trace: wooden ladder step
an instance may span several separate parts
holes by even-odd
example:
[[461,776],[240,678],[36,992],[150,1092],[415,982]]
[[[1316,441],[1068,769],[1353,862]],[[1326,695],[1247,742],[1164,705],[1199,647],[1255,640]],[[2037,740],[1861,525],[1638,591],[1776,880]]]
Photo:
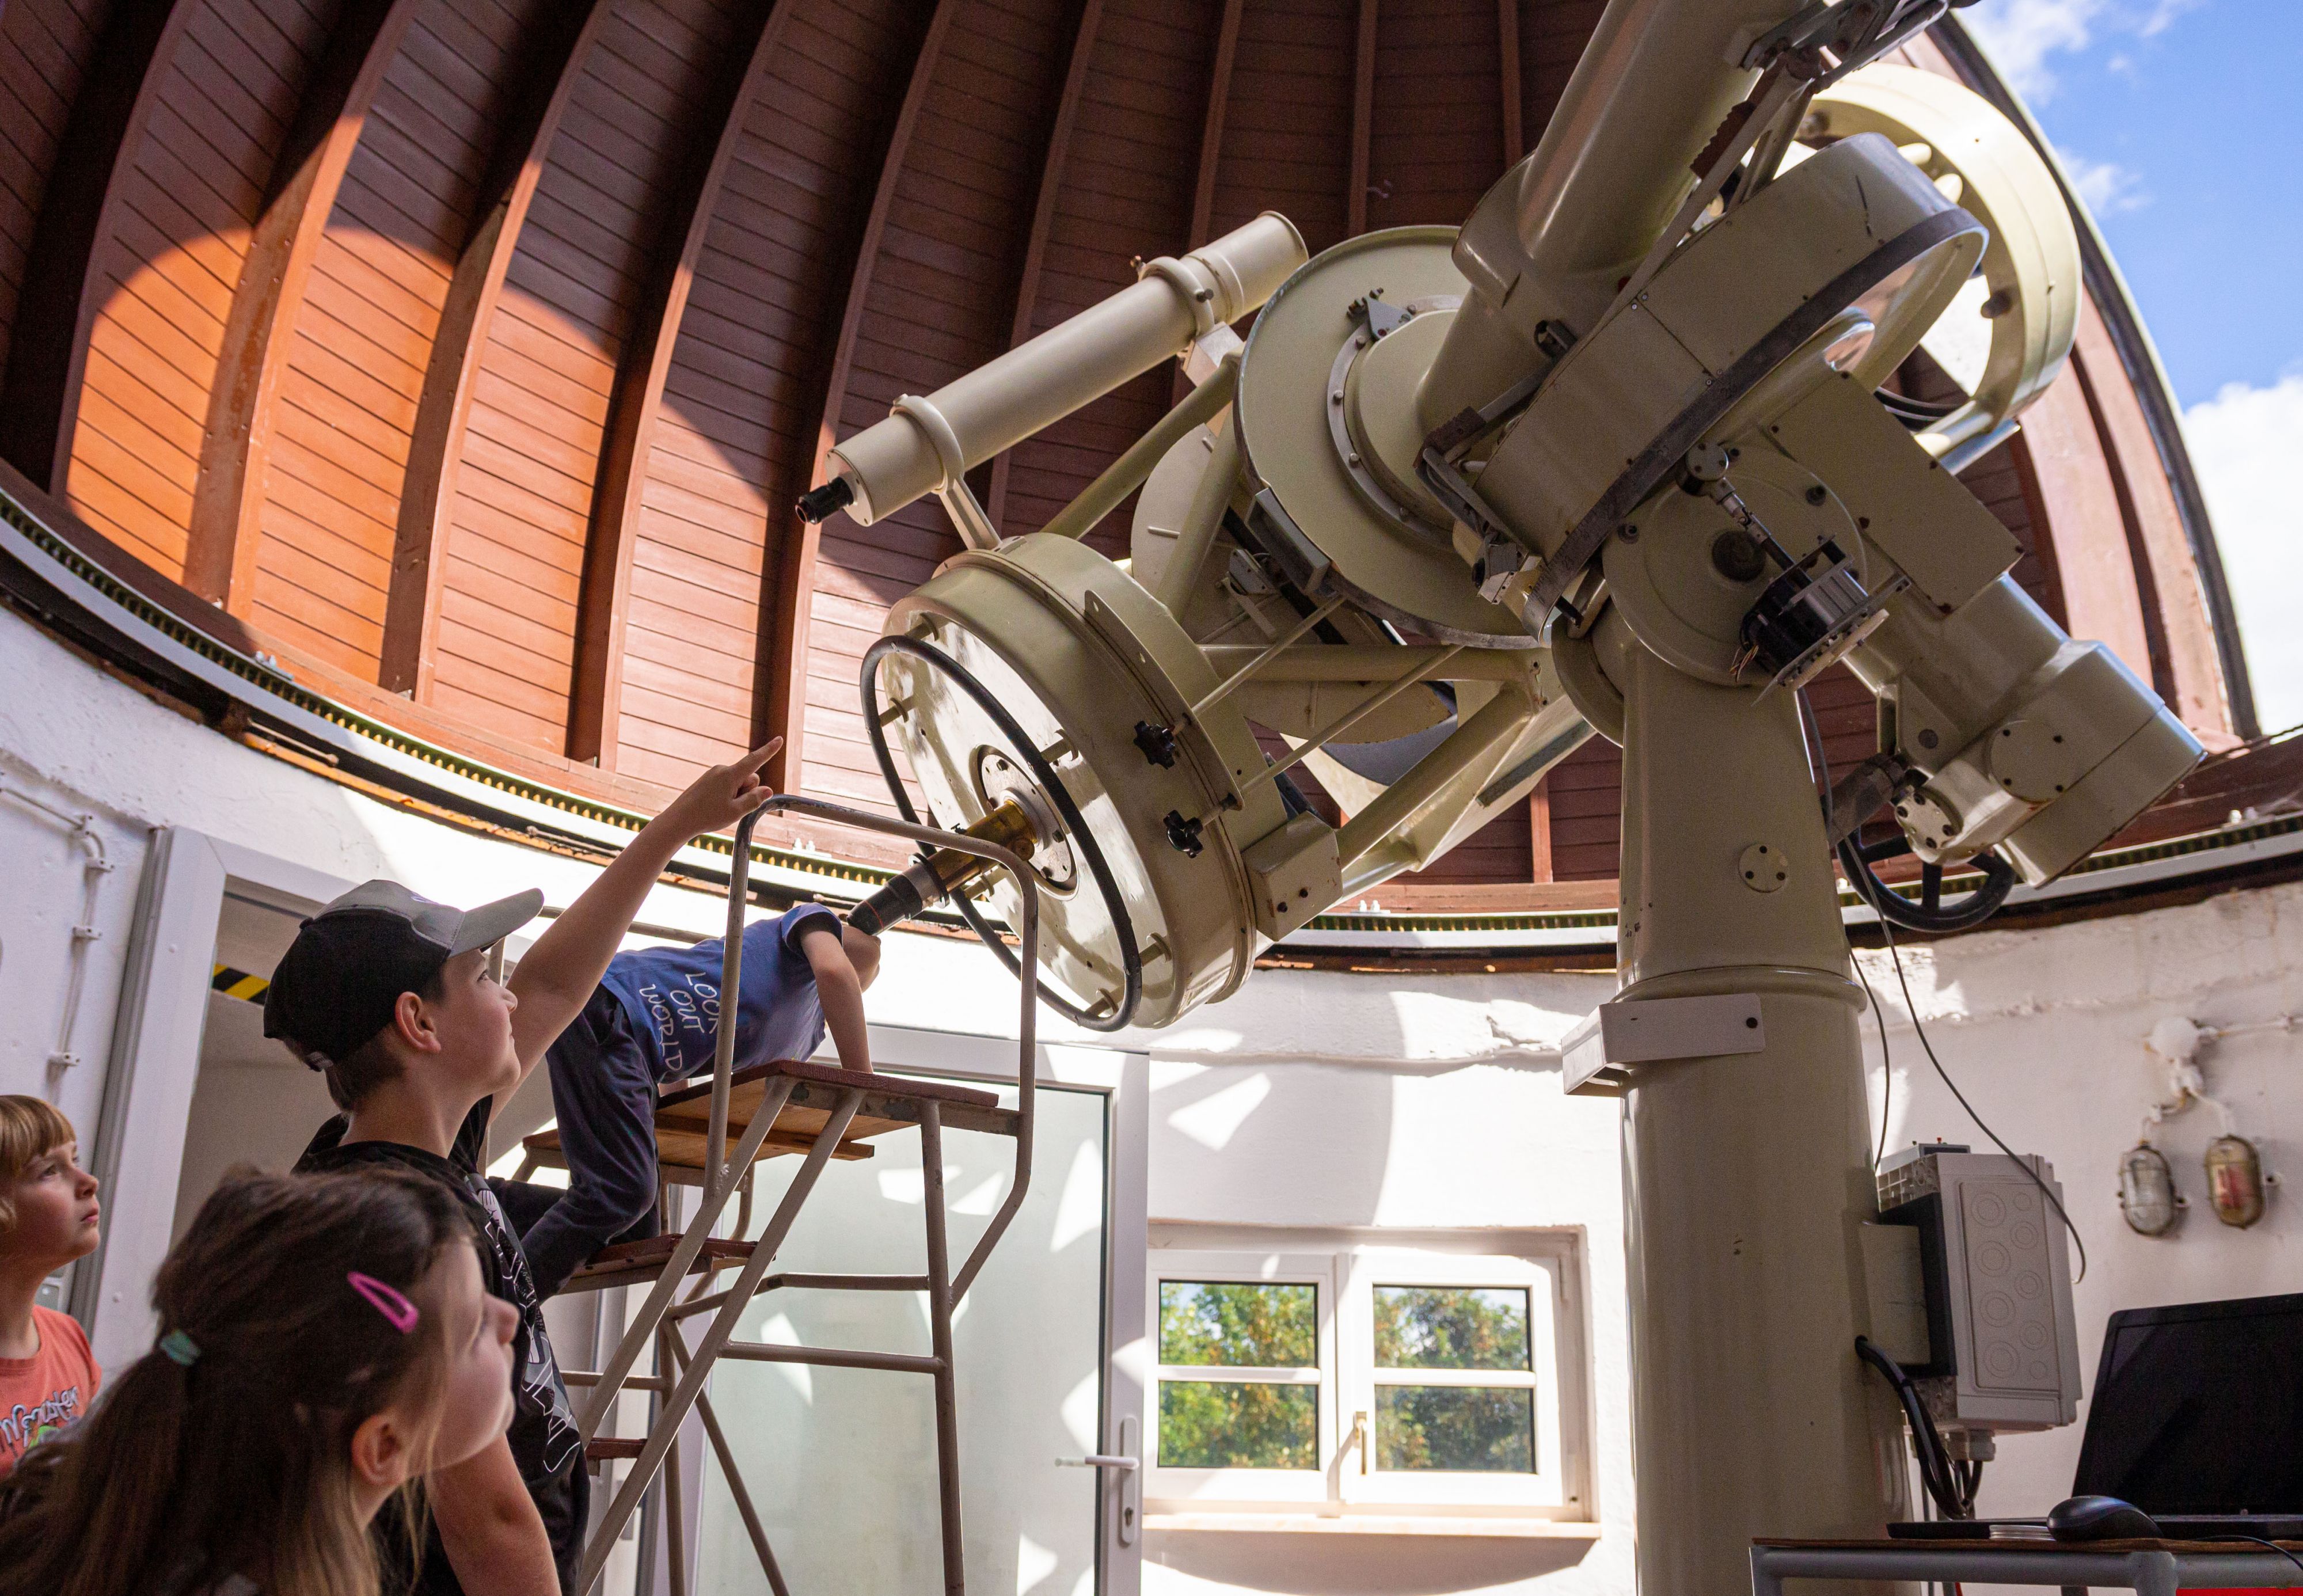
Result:
[[635,1460],[640,1456],[645,1444],[645,1439],[599,1437],[586,1442],[585,1451],[586,1464],[595,1465],[605,1462]]
[[[682,1237],[675,1234],[612,1246],[600,1251],[573,1273],[562,1289],[563,1294],[655,1280],[663,1274]],[[734,1238],[706,1239],[686,1271],[689,1274],[705,1273],[739,1265],[751,1256],[752,1243]]]
[[[660,1170],[666,1178],[681,1185],[701,1185],[707,1158],[708,1130],[697,1132],[659,1125],[656,1135]],[[522,1141],[523,1154],[537,1167],[566,1169],[565,1151],[556,1127],[531,1134]],[[755,1161],[811,1152],[817,1137],[812,1134],[770,1129]],[[865,1143],[844,1136],[831,1156],[845,1162],[874,1158],[876,1151]],[[729,1138],[731,1149],[745,1127],[731,1123]]]
[[[731,1077],[727,1134],[731,1146],[747,1129],[772,1080],[788,1077],[792,1089],[763,1140],[755,1161],[809,1153],[847,1092],[863,1085],[864,1099],[832,1156],[843,1161],[873,1157],[868,1140],[918,1125],[926,1102],[935,1102],[945,1127],[1014,1136],[1020,1119],[1014,1110],[1001,1108],[995,1092],[887,1074],[848,1071],[837,1067],[779,1060],[738,1070]],[[699,1186],[706,1161],[712,1091],[708,1079],[668,1094],[659,1101],[654,1121],[660,1168],[669,1180]],[[523,1138],[523,1153],[537,1167],[566,1168],[564,1150],[556,1127]]]
[[[821,1129],[848,1092],[861,1087],[864,1098],[844,1136],[850,1140],[866,1140],[918,1125],[925,1103],[935,1102],[945,1127],[1014,1135],[1018,1117],[1014,1110],[1001,1109],[996,1092],[878,1072],[853,1072],[839,1067],[786,1060],[754,1066],[736,1071],[730,1080],[729,1126],[731,1139],[748,1125],[774,1079],[789,1079],[792,1090],[777,1116],[773,1135],[789,1134],[811,1137]],[[704,1078],[660,1099],[655,1116],[660,1139],[666,1133],[707,1134],[713,1087]]]

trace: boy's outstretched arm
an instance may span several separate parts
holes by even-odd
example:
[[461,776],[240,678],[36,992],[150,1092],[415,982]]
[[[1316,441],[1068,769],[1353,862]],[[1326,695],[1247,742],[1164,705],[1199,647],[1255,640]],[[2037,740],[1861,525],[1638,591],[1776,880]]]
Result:
[[508,984],[519,1001],[511,1019],[523,1079],[587,1002],[654,884],[678,850],[698,834],[728,830],[773,794],[758,773],[783,744],[780,736],[730,764],[708,769],[633,839],[587,889],[553,922],[520,960]]
[[560,1596],[560,1583],[551,1544],[537,1509],[503,1438],[468,1460],[427,1476],[429,1503],[449,1562],[465,1591],[495,1596]]
[[878,941],[849,926],[831,927],[818,920],[809,922],[801,937],[801,950],[811,966],[827,1028],[844,1068],[867,1072],[871,1068],[868,1035],[862,992],[877,972]]

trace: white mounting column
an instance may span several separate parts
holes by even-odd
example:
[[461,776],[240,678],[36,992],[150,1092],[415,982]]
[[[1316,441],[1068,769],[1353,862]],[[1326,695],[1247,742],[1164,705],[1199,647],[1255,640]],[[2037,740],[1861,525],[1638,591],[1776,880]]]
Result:
[[1901,1431],[1852,1350],[1866,1303],[1858,1226],[1874,1212],[1866,1144],[1869,1119],[1857,1020],[1861,994],[1850,977],[1830,860],[1793,696],[1701,684],[1632,644],[1610,667],[1626,689],[1623,891],[1619,941],[1627,1000],[1756,992],[1765,1031],[1760,1051],[1631,1066],[1624,1127],[1641,1589],[1649,1596],[1731,1596],[1747,1587],[1751,1538],[1877,1536],[1885,1521],[1904,1516]]

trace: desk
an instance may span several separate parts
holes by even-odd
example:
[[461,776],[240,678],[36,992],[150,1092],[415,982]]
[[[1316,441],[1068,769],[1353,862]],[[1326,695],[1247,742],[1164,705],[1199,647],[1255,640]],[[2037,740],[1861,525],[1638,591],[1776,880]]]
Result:
[[[2175,1596],[2179,1590],[2303,1586],[2303,1571],[2280,1553],[2251,1543],[2122,1540],[2082,1543],[2033,1541],[1852,1540],[1840,1541],[1758,1540],[1751,1548],[1753,1596],[1783,1596],[1786,1579],[1847,1579],[1877,1581],[1967,1582],[2060,1587],[2070,1596],[2094,1587],[2129,1588],[2142,1596]],[[2303,1543],[2289,1542],[2288,1547],[2303,1553]]]

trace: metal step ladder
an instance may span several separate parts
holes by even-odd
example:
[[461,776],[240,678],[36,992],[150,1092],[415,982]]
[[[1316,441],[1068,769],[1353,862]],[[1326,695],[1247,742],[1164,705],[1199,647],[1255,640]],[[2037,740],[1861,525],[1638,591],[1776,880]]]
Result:
[[[681,1233],[606,1247],[570,1278],[564,1292],[648,1284],[648,1296],[600,1371],[567,1372],[569,1384],[591,1389],[579,1420],[589,1461],[631,1463],[585,1550],[578,1590],[593,1592],[622,1528],[662,1473],[667,1509],[672,1596],[688,1596],[676,1439],[691,1411],[696,1414],[775,1596],[791,1596],[704,1386],[720,1360],[799,1364],[926,1375],[933,1384],[945,1592],[959,1596],[965,1586],[952,1315],[1025,1198],[1033,1155],[1035,983],[1027,978],[1022,985],[1017,1108],[1004,1110],[992,1091],[780,1060],[736,1071],[730,1003],[721,1007],[712,1080],[662,1097],[655,1115],[660,1166],[665,1183],[698,1186],[702,1196]],[[774,1258],[829,1161],[873,1157],[872,1141],[917,1127],[924,1186],[924,1272],[915,1275],[770,1273]],[[755,1296],[779,1289],[924,1292],[932,1338],[928,1355],[775,1345],[736,1338],[737,1322]],[[740,823],[735,836],[721,992],[739,992],[752,832],[763,815],[789,811],[972,854],[1007,870],[1020,884],[1019,967],[1036,970],[1037,879],[1017,854],[975,839],[792,795],[778,795]],[[1015,1144],[1015,1169],[1006,1198],[957,1272],[949,1266],[941,1138],[947,1127],[1009,1136]],[[756,1165],[775,1156],[805,1160],[756,1239],[747,1239]],[[645,1435],[624,1439],[599,1433],[622,1391],[646,1390],[657,1398]],[[563,1161],[556,1130],[527,1137],[522,1172]],[[738,1200],[733,1237],[713,1235],[732,1198]],[[701,1338],[689,1342],[689,1322],[703,1321]],[[652,1350],[650,1372],[635,1372]]]

